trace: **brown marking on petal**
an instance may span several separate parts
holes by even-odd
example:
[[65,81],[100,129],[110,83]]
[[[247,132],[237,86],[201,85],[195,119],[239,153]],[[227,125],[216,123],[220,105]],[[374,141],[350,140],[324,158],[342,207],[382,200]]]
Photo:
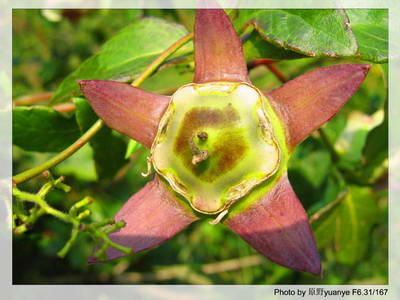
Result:
[[174,151],[177,153],[187,151],[189,145],[189,141],[199,129],[210,128],[218,128],[227,127],[232,125],[241,119],[237,111],[231,105],[227,105],[224,109],[216,109],[205,107],[196,107],[192,109],[186,113],[178,134],[174,147]]
[[225,173],[235,166],[241,159],[245,154],[248,147],[241,131],[233,129],[222,132],[218,138],[219,141],[211,155],[218,157],[217,167],[213,169],[212,176],[213,178],[221,175]]
[[[233,168],[238,164],[248,148],[242,129],[235,128],[235,124],[241,120],[239,114],[229,103],[225,108],[219,109],[204,107],[196,107],[187,112],[180,127],[174,146],[174,152],[182,159],[185,166],[201,180],[208,182],[212,182]],[[216,140],[212,145],[208,142],[210,137],[207,128],[218,129]],[[193,156],[207,150],[207,156],[193,164]],[[198,141],[198,144],[193,144],[197,142],[195,138],[200,132],[207,133],[207,139]]]
[[310,72],[304,74],[286,83],[279,88],[266,93],[267,97],[285,125],[286,129],[288,149],[293,150],[296,145],[302,141],[315,130],[335,116],[335,115],[359,87],[367,74],[371,65],[355,64],[347,64],[319,68]]

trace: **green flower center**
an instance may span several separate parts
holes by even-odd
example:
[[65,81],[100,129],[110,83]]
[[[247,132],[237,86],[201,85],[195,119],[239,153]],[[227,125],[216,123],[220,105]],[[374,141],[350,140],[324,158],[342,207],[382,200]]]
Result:
[[168,181],[173,189],[187,199],[195,210],[208,214],[215,214],[227,209],[233,203],[250,192],[252,188],[270,177],[278,169],[280,160],[280,150],[273,133],[273,129],[264,106],[268,104],[263,95],[254,87],[246,83],[214,82],[203,84],[191,84],[183,86],[172,96],[171,101],[160,123],[158,132],[151,151],[151,160],[156,171]]

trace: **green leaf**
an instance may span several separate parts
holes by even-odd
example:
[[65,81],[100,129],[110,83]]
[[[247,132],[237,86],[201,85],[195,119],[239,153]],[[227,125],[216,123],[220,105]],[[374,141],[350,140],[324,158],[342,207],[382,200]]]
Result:
[[385,116],[383,122],[368,133],[364,147],[362,151],[363,159],[363,166],[362,171],[360,170],[360,175],[365,182],[373,183],[377,179],[385,172],[387,171],[388,166],[384,163],[388,158],[388,135],[389,131],[388,126],[388,112],[387,101],[386,103],[385,112]]
[[387,10],[381,9],[353,9],[349,10],[331,9],[289,9],[285,10],[279,9],[270,9],[266,10],[240,10],[234,21],[236,29],[242,32],[248,24],[253,24],[259,35],[258,39],[252,33],[244,46],[245,56],[251,58],[291,59],[304,56],[319,57],[323,56],[334,57],[352,57],[378,63],[387,62],[388,48],[388,35]]
[[272,9],[270,10],[255,10],[251,14],[247,13],[247,17],[251,17],[250,21],[263,38],[279,47],[299,53],[308,56],[351,56],[356,54],[357,48],[356,39],[348,26],[346,26],[347,19],[343,10],[323,9],[310,10],[292,9],[284,10]]
[[340,135],[343,130],[345,129],[347,121],[347,114],[341,110],[337,115],[336,115],[328,122],[323,126],[323,129],[326,134],[331,142],[335,143],[337,139]]
[[352,264],[362,259],[366,252],[367,247],[370,241],[370,235],[371,227],[378,221],[379,211],[376,200],[371,189],[366,187],[350,186],[347,195],[334,207],[319,218],[313,225],[314,231],[319,247],[325,247],[333,242],[338,262],[346,264]]
[[387,9],[348,9],[346,12],[350,21],[351,28],[357,40],[359,47],[358,52],[362,59],[377,63],[385,63],[388,59],[388,16]]
[[57,174],[65,176],[73,176],[77,179],[83,181],[91,181],[93,182],[97,180],[97,177],[94,163],[92,159],[93,155],[93,152],[90,146],[87,144],[73,155],[56,166],[54,168]]
[[170,67],[159,69],[153,76],[145,80],[141,87],[145,90],[160,94],[170,95],[178,88],[193,81],[193,68],[191,63],[183,62]]
[[246,40],[243,44],[243,49],[246,61],[249,61],[261,58],[266,58],[279,60],[286,59],[296,59],[306,57],[306,56],[300,54],[295,52],[284,49],[266,41],[255,31],[253,31]]
[[63,150],[78,139],[80,135],[80,131],[74,118],[69,118],[58,112],[48,107],[42,106],[21,106],[13,109],[12,134],[13,140],[13,144],[18,146],[27,151],[48,152],[59,152]]
[[[93,151],[93,158],[95,162],[96,173],[99,179],[112,179],[118,171],[127,161],[125,158],[126,148],[126,144],[122,137],[113,134],[112,130],[104,125],[104,127],[91,139],[89,143]],[[73,101],[76,106],[76,118],[82,133],[87,131],[97,120],[98,118],[87,101],[82,98],[73,98]]]
[[331,162],[329,153],[325,151],[318,150],[314,150],[306,154],[306,156],[301,156],[305,153],[296,152],[296,159],[294,159],[292,164],[291,169],[297,169],[311,185],[315,188],[320,186],[326,178],[328,174],[331,167]]
[[[81,93],[76,79],[95,79],[100,80],[109,79],[125,81],[133,78],[173,43],[187,33],[183,26],[163,20],[155,18],[144,18],[137,22],[128,26],[115,36],[104,44],[100,52],[86,60],[82,65],[67,77],[64,80],[56,91],[52,101],[62,102]],[[187,53],[191,50],[191,45],[186,45],[176,52],[173,57]]]
[[[352,169],[361,167],[361,162],[364,146],[370,131],[380,123],[383,117],[380,111],[371,116],[355,111],[348,115],[347,123],[345,128],[336,141],[335,147],[340,156],[339,166],[346,169]],[[382,146],[385,147],[384,143]],[[373,141],[374,144],[376,141]]]
[[306,209],[312,208],[314,205],[323,203],[327,200],[324,195],[327,191],[327,180],[332,170],[332,164],[330,156],[328,152],[321,148],[322,146],[318,140],[312,137],[310,137],[298,146],[292,154],[288,170],[289,179],[296,193]]
[[368,134],[366,142],[363,151],[364,161],[366,165],[374,162],[378,159],[381,162],[383,157],[383,159],[388,157],[388,117],[386,111],[384,121],[380,125],[376,127]]

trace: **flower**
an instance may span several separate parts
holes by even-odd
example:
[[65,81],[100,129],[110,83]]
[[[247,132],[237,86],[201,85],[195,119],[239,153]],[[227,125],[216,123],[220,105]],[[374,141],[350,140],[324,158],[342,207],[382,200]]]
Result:
[[[160,160],[174,161],[172,148],[167,148],[157,154],[161,142],[169,135],[176,136],[179,125],[183,120],[175,116],[172,106],[187,116],[188,112],[182,108],[184,102],[177,100],[188,86],[179,89],[172,98],[152,93],[124,83],[102,80],[79,80],[82,91],[99,117],[110,127],[136,140],[152,150],[151,161],[157,172],[153,179],[141,190],[130,198],[114,218],[118,221],[124,220],[127,226],[109,236],[113,241],[131,248],[134,253],[155,247],[175,235],[204,214],[218,214],[215,224],[220,221],[270,260],[292,269],[321,275],[321,264],[315,241],[305,211],[293,190],[287,176],[287,162],[294,148],[311,133],[332,118],[357,89],[369,71],[369,65],[359,64],[347,64],[320,68],[302,75],[263,95],[250,83],[240,40],[224,11],[220,9],[199,9],[196,13],[194,36],[195,60],[194,84],[189,85],[191,96],[187,96],[190,102],[195,98],[205,102],[214,90],[221,97],[228,97],[226,90],[248,89],[243,94],[247,101],[251,93],[255,94],[254,103],[259,100],[258,115],[249,122],[257,127],[264,134],[262,147],[255,160],[261,169],[256,172],[264,175],[255,183],[255,177],[242,173],[232,177],[252,177],[249,181],[244,180],[235,185],[223,186],[216,194],[228,191],[241,191],[230,198],[224,194],[225,202],[215,197],[204,200],[204,196],[195,198],[201,193],[191,186],[196,174],[187,181],[179,170],[164,171],[175,167],[166,163],[160,168]],[[191,154],[192,170],[203,161],[210,160],[214,149],[200,146],[208,137],[208,132],[199,130],[194,137],[193,132],[184,139],[185,151]],[[260,155],[266,151],[267,144],[275,165],[263,168],[262,164],[269,159]],[[191,114],[191,121],[199,123],[201,128],[210,128],[203,124],[205,116],[201,114]],[[106,253],[109,259],[120,257],[124,254],[112,248]],[[233,109],[244,115],[245,109],[241,103],[233,104]],[[233,172],[239,162],[235,162],[228,171]],[[170,122],[177,122],[176,126],[169,126]],[[212,168],[219,170],[216,163]],[[200,94],[207,89],[205,96]],[[255,146],[251,140],[250,148]],[[228,150],[220,149],[223,154]]]

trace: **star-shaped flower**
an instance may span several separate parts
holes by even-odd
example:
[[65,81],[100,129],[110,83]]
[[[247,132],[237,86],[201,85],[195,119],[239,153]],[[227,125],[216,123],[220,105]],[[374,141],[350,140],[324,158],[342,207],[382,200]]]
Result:
[[[357,64],[338,65],[316,69],[288,82],[279,88],[263,94],[250,83],[240,40],[224,11],[217,9],[199,9],[196,14],[194,36],[195,69],[194,82],[181,88],[171,97],[156,94],[119,82],[99,80],[80,81],[81,89],[100,118],[110,127],[151,148],[151,156],[149,161],[157,172],[153,179],[140,191],[131,197],[114,218],[126,221],[126,226],[109,237],[114,241],[131,248],[134,253],[155,247],[175,235],[191,223],[207,215],[216,215],[216,223],[221,221],[267,258],[286,267],[319,275],[321,271],[320,259],[306,213],[291,186],[287,176],[287,163],[294,148],[311,133],[332,118],[357,89],[368,72],[369,65]],[[109,259],[120,257],[124,254],[112,248],[106,253]]]

